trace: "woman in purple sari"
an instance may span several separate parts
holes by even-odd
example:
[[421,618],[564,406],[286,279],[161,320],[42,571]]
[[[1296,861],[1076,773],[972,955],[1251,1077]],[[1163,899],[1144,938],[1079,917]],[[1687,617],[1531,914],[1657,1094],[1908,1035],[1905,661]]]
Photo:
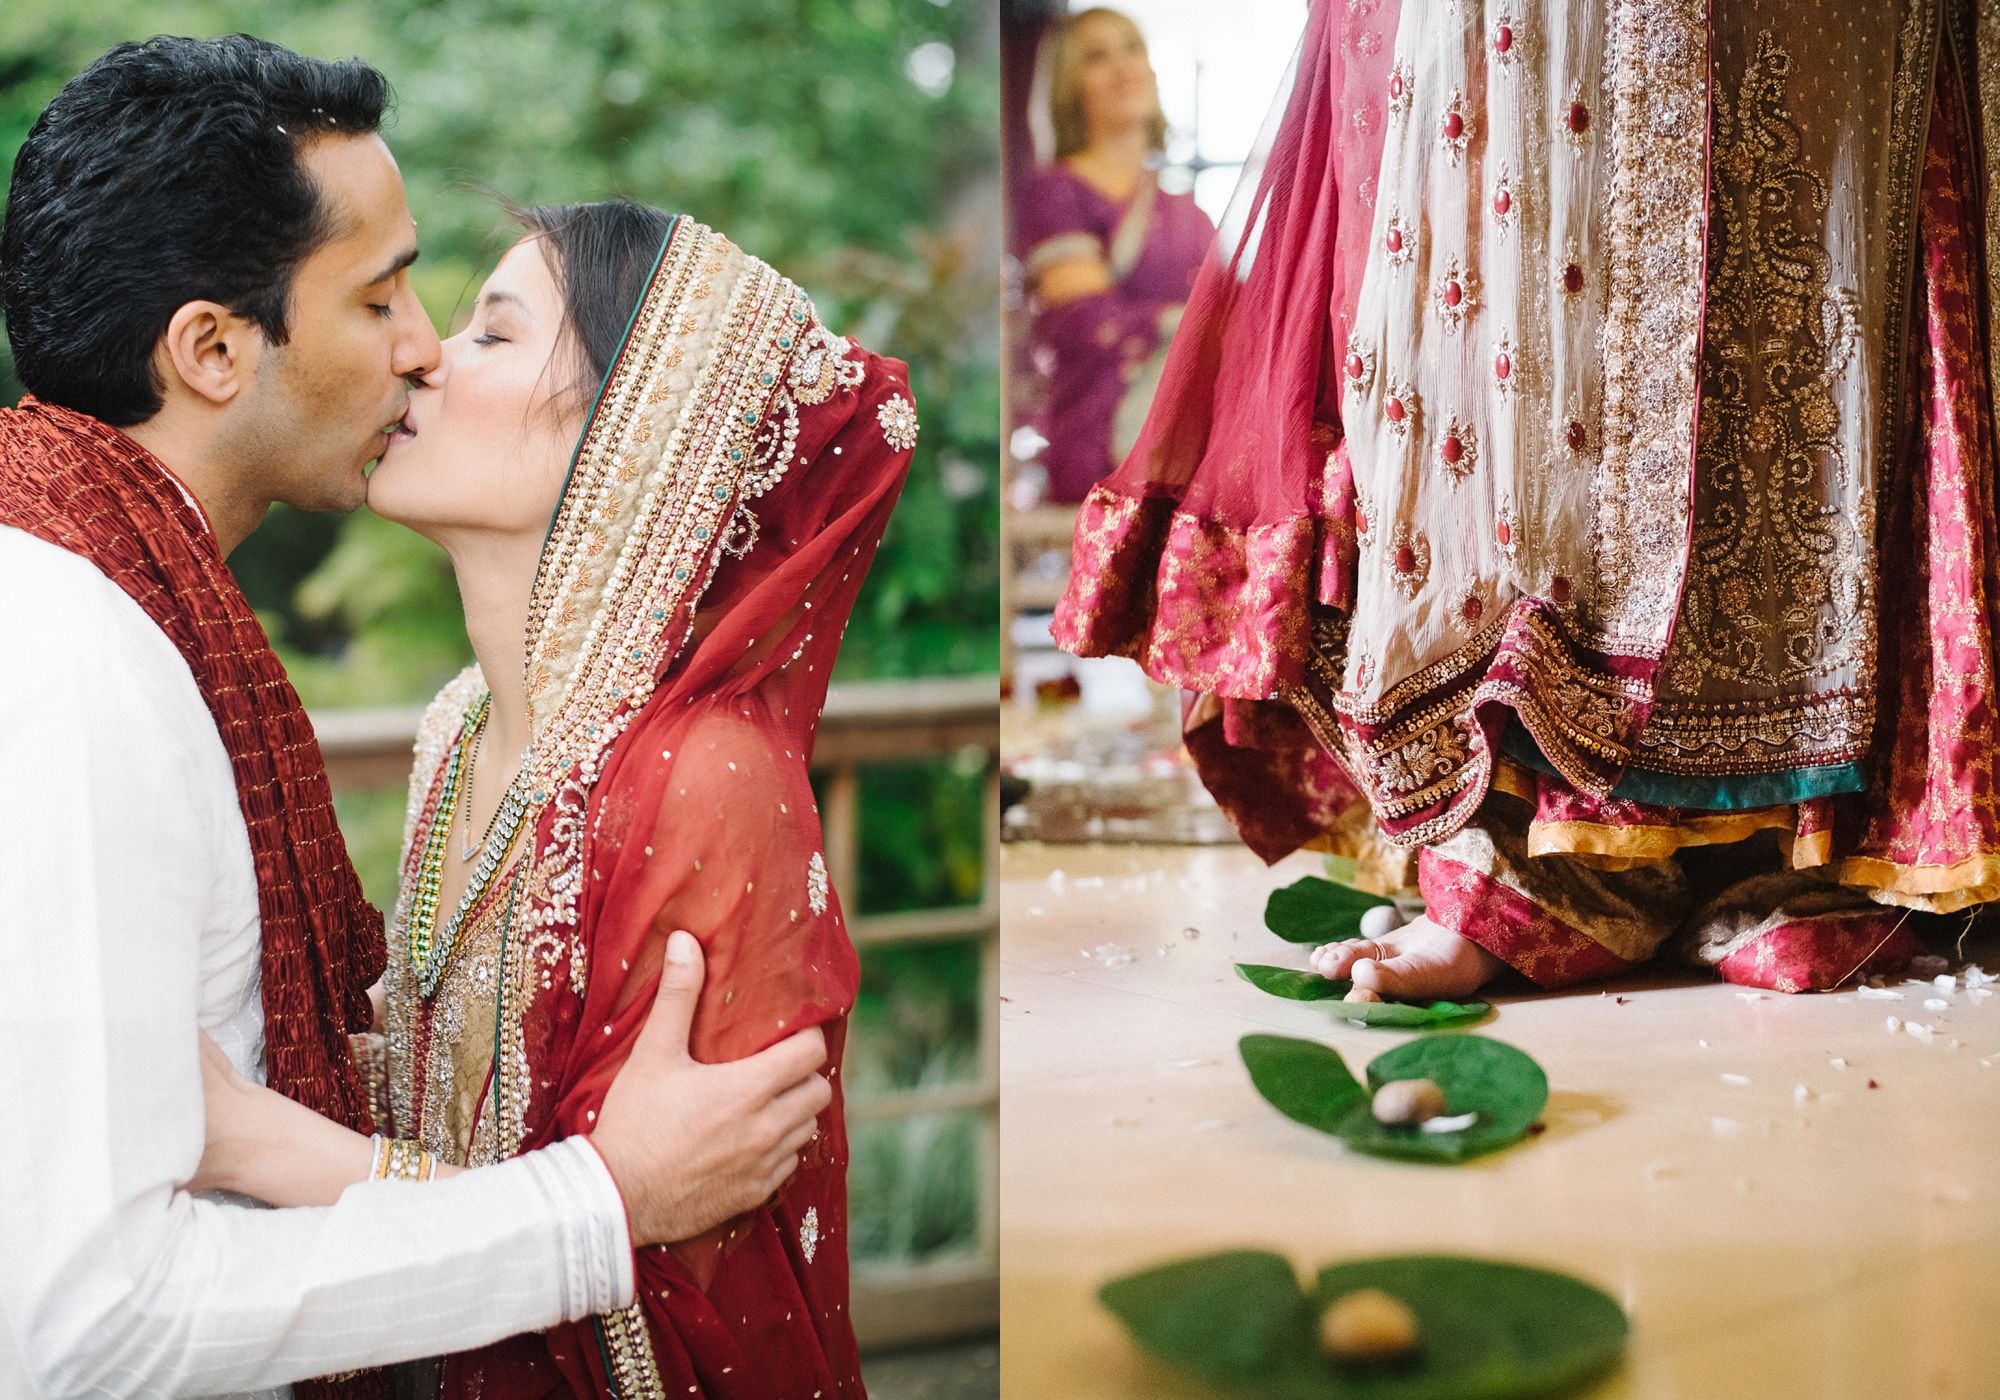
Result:
[[1098,7],[1066,18],[1054,39],[1050,100],[1057,159],[1030,180],[1017,212],[1018,247],[1036,308],[1030,354],[1044,389],[1039,425],[1047,440],[1048,497],[1057,502],[1078,502],[1129,450],[1148,409],[1165,349],[1215,230],[1191,197],[1162,192],[1149,165],[1164,145],[1165,124],[1143,38],[1129,17]]

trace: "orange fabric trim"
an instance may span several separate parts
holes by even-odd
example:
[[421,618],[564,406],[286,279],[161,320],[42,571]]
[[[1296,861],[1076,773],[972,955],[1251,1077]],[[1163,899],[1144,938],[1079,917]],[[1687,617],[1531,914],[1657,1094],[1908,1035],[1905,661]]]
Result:
[[1948,865],[1904,865],[1874,857],[1848,857],[1840,863],[1839,878],[1842,883],[1863,888],[1880,902],[1936,913],[1952,913],[1978,903],[2000,899],[2000,853],[1985,852]]
[[1534,856],[1555,854],[1594,856],[1640,863],[1666,859],[1683,847],[1738,842],[1762,830],[1791,828],[1794,816],[1788,806],[1743,812],[1694,817],[1672,824],[1623,827],[1584,821],[1536,822],[1529,827],[1528,852]]

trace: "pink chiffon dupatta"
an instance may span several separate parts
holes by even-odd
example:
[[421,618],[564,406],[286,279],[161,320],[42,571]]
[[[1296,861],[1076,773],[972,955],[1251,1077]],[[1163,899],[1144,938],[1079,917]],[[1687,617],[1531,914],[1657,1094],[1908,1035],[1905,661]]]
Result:
[[1373,172],[1380,162],[1385,117],[1381,102],[1399,3],[1314,6],[1290,76],[1217,243],[1203,266],[1169,355],[1152,411],[1131,455],[1085,500],[1075,537],[1074,583],[1055,614],[1057,643],[1078,654],[1132,656],[1158,681],[1234,699],[1271,699],[1300,679],[1306,656],[1309,600],[1342,603],[1354,547],[1351,515],[1329,477],[1329,453],[1341,435],[1336,380],[1325,372],[1345,337],[1341,308],[1352,304],[1366,260]]

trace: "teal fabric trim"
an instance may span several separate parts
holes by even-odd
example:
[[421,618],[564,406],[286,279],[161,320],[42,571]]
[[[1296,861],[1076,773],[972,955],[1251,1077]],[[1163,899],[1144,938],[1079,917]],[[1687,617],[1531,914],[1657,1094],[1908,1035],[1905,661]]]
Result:
[[[1797,802],[1843,793],[1860,792],[1866,789],[1866,768],[1861,762],[1758,774],[1717,777],[1687,777],[1628,767],[1613,789],[1612,797],[1646,804],[1704,811],[1736,811]],[[1517,721],[1503,733],[1500,748],[1505,755],[1539,772],[1560,776],[1531,736]]]

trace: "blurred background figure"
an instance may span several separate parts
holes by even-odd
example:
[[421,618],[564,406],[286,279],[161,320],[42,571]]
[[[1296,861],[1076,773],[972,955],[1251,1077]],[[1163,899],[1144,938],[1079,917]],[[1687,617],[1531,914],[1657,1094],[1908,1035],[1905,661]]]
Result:
[[[514,237],[496,195],[528,203],[628,196],[715,226],[804,286],[830,326],[908,362],[924,425],[906,490],[851,621],[813,759],[827,854],[864,967],[847,1056],[854,1315],[874,1400],[972,1400],[997,1393],[995,902],[993,891],[999,380],[998,27],[994,0],[870,0],[804,7],[791,0],[657,0],[625,8],[558,0],[95,0],[79,6],[0,5],[0,162],[9,169],[31,123],[62,83],[114,43],[165,33],[210,37],[243,30],[312,56],[362,55],[391,78],[398,102],[383,134],[401,166],[423,247],[411,281],[444,334],[468,317],[478,278]],[[444,553],[374,515],[312,516],[279,507],[230,560],[311,712],[326,755],[343,832],[373,901],[394,899],[412,740],[423,703],[471,658]],[[0,393],[10,405],[22,393],[0,344]]]
[[1007,839],[1229,841],[1231,830],[1192,775],[1180,747],[1178,696],[1126,665],[1076,660],[1053,649],[1049,617],[1067,582],[1077,502],[1127,455],[1152,403],[1164,357],[1197,272],[1208,253],[1307,14],[1306,0],[1124,0],[1115,8],[1056,0],[1002,0],[1001,132],[1010,243],[1007,279],[1001,581],[1003,609],[1003,765],[1008,777]]
[[1166,121],[1144,39],[1134,21],[1118,10],[1097,7],[1064,17],[1050,45],[1048,118],[1055,134],[1055,160],[1038,170],[1023,192],[1016,211],[1016,244],[1034,312],[1029,354],[1038,383],[1046,500],[1073,505],[1130,450],[1158,382],[1160,362],[1215,229],[1190,193],[1162,190],[1158,168],[1165,155]]

